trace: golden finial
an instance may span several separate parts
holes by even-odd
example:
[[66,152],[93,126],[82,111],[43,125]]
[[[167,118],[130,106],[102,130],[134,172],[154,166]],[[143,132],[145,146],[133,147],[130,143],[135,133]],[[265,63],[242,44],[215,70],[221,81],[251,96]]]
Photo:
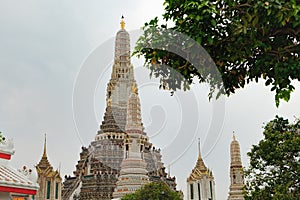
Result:
[[43,157],[47,157],[46,152],[46,134],[45,132],[44,139],[44,148]]
[[111,106],[111,98],[109,98],[111,97],[107,98],[107,106]]
[[201,157],[200,144],[200,138],[198,138],[198,156]]
[[138,92],[137,86],[135,82],[134,82],[131,89],[132,93],[133,93],[137,94]]
[[125,25],[124,16],[122,14],[120,25],[121,23],[121,29],[125,29]]
[[236,138],[234,130],[233,133],[233,141],[236,141]]

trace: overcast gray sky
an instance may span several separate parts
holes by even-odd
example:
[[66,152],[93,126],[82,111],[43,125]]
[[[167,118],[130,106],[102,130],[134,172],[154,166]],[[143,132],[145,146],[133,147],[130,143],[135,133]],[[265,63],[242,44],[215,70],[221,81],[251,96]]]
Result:
[[[81,1],[77,0],[53,1],[15,1],[1,0],[0,6],[0,129],[5,136],[14,140],[16,152],[11,164],[19,169],[24,165],[32,167],[39,162],[42,155],[44,133],[47,133],[47,150],[49,159],[54,168],[58,168],[61,162],[61,175],[72,174],[78,159],[82,144],[87,147],[93,139],[103,118],[105,99],[106,85],[110,77],[114,43],[114,37],[119,28],[120,16],[124,14],[126,21],[126,28],[131,34],[133,44],[138,35],[138,30],[145,22],[163,13],[163,0],[145,1]],[[163,157],[166,167],[171,164],[171,175],[177,177],[178,189],[186,190],[186,179],[194,166],[197,158],[197,138],[201,137],[201,149],[206,165],[212,169],[215,176],[217,199],[223,200],[227,199],[229,184],[229,147],[234,130],[241,147],[243,165],[248,165],[247,151],[262,138],[262,126],[277,114],[293,120],[295,116],[300,117],[300,84],[296,83],[296,90],[292,95],[289,103],[281,102],[280,107],[276,109],[273,94],[261,83],[250,84],[230,97],[211,102],[207,100],[207,86],[194,85],[190,92],[177,92],[173,98],[167,91],[158,91],[158,80],[149,79],[149,73],[142,65],[143,61],[133,57],[136,78],[139,86],[143,120],[147,133],[154,145],[162,149]]]

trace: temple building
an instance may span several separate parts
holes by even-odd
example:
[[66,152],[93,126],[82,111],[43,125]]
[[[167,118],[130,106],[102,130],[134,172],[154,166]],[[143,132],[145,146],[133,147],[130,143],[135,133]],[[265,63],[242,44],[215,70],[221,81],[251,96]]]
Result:
[[6,200],[13,199],[33,199],[35,194],[36,194],[39,187],[37,183],[37,179],[34,175],[31,170],[26,170],[26,168],[22,168],[24,169],[19,171],[9,165],[9,160],[10,162],[11,157],[14,153],[14,146],[11,139],[5,139],[0,131],[0,199]]
[[125,29],[125,23],[122,16],[121,24],[121,28],[117,33],[115,41],[115,50],[111,78],[107,84],[106,101],[106,107],[103,120],[99,130],[94,139],[88,147],[82,147],[82,151],[73,176],[66,176],[63,184],[62,197],[63,200],[79,199],[82,200],[110,200],[115,197],[119,198],[128,193],[132,193],[146,183],[150,181],[164,181],[174,190],[176,190],[175,176],[172,178],[167,175],[164,165],[162,162],[160,149],[153,146],[144,130],[141,117],[141,111],[137,85],[134,76],[134,70],[130,58],[130,41],[129,34]]
[[242,166],[240,151],[240,147],[238,142],[236,139],[235,135],[233,135],[233,141],[231,142],[230,149],[231,160],[230,169],[230,184],[228,200],[244,200],[243,192],[244,182],[244,178]]
[[49,163],[46,150],[46,134],[45,137],[44,148],[42,157],[39,163],[35,166],[37,171],[38,177],[38,182],[40,186],[35,199],[38,200],[61,200],[61,195],[62,179],[58,170],[54,170],[50,163]]
[[206,167],[201,155],[200,148],[200,140],[198,143],[198,159],[196,165],[187,179],[187,200],[215,200],[215,186],[214,177],[211,170],[210,170]]

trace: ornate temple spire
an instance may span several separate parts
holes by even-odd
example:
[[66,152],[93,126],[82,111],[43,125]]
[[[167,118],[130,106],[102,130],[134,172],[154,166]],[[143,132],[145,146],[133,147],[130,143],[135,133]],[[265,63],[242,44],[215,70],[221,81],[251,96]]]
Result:
[[[110,123],[105,120],[113,119],[115,120],[113,127],[119,126],[116,130],[118,133],[120,128],[124,133],[126,124],[127,110],[127,102],[129,97],[131,93],[131,89],[133,82],[135,82],[134,78],[133,67],[130,60],[130,40],[129,33],[125,29],[125,23],[123,15],[120,23],[122,28],[117,32],[115,42],[114,63],[112,69],[111,78],[107,86],[107,93],[106,97],[107,102],[107,107],[105,112],[109,112],[111,113],[106,113],[104,119],[100,127],[100,131],[97,132],[101,134],[105,132],[101,127],[109,127],[104,125]],[[114,132],[113,129],[110,129],[111,132]]]
[[120,25],[121,25],[121,29],[125,29],[125,25],[124,16],[122,14]]
[[40,161],[36,166],[37,172],[39,173],[47,169],[47,168],[51,168],[52,170],[52,167],[48,160],[47,156],[46,147],[46,133],[45,135],[44,142],[43,153],[42,157]]
[[187,193],[188,191],[187,198],[188,200],[201,199],[211,199],[211,200],[215,199],[215,187],[214,178],[211,170],[206,167],[202,158],[200,148],[200,139],[198,139],[198,157],[196,165],[187,179],[187,184],[188,188]]
[[236,137],[234,133],[233,132],[233,137],[232,137],[233,139],[231,143],[230,149],[231,159],[231,167],[242,167],[241,157],[240,152],[240,147],[238,141],[237,142]]
[[240,151],[240,147],[238,142],[234,133],[233,134],[233,139],[230,146],[231,163],[230,166],[230,189],[229,193],[228,200],[244,200],[243,194],[244,180]]
[[48,160],[46,148],[47,144],[46,135],[45,133],[43,153],[42,157],[40,161],[35,167],[37,171],[38,175],[38,180],[37,182],[39,183],[40,187],[36,195],[36,199],[54,199],[60,200],[61,198],[60,193],[61,195],[61,187],[56,187],[55,184],[60,185],[62,180],[60,174],[59,170],[54,170],[52,166]]
[[198,157],[197,162],[188,179],[191,180],[197,180],[201,178],[202,174],[205,174],[207,171],[207,167],[206,167],[201,155],[200,146],[200,138],[198,141]]
[[205,174],[207,174],[208,170],[208,169],[205,164],[202,158],[200,148],[200,139],[198,139],[198,157],[197,162],[188,179],[188,181],[194,180],[198,180],[202,178],[201,177]]
[[201,157],[200,142],[200,138],[198,138],[198,157]]
[[162,161],[160,149],[156,150],[150,142],[146,133],[142,132],[143,130],[141,119],[140,102],[138,95],[138,91],[133,71],[133,66],[130,61],[130,40],[128,32],[125,29],[124,19],[121,20],[121,29],[117,32],[115,44],[114,64],[113,62],[111,77],[107,86],[107,92],[106,99],[107,103],[103,121],[97,135],[88,148],[83,148],[73,177],[66,178],[64,185],[63,195],[64,199],[78,198],[83,200],[98,199],[111,199],[112,196],[119,197],[127,193],[131,193],[144,184],[149,182],[149,178],[154,181],[158,181],[154,173],[158,171],[159,179],[167,183],[172,189],[176,190],[176,185],[175,178],[167,178],[164,165]]
[[[125,24],[124,17],[122,16],[120,24],[121,24],[121,28],[117,33],[115,43],[115,62],[122,62],[118,64],[120,64],[125,67],[126,65],[122,65],[123,62],[123,64],[125,63],[130,64],[130,39],[129,34],[125,29]],[[127,65],[128,68],[130,66],[128,65]]]
[[138,95],[138,91],[136,83],[134,82],[131,89],[131,93],[128,100],[127,111],[127,119],[125,128],[125,132],[129,134],[142,134],[143,132],[143,127],[141,119],[141,111],[140,100]]
[[46,146],[46,134],[45,132],[44,141],[44,145],[43,156],[41,157],[46,157],[47,159]]

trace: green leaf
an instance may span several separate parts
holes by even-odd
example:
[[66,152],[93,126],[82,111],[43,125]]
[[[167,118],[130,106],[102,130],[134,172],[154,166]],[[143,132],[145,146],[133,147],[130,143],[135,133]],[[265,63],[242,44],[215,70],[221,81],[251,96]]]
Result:
[[[273,81],[266,80],[265,85],[271,88],[274,93],[275,100],[277,107],[281,99],[286,101],[291,98],[290,93],[295,89],[290,89],[291,83],[286,80],[300,81],[299,52],[298,45],[300,41],[298,35],[300,24],[300,5],[296,0],[288,1],[281,0],[267,1],[210,1],[206,0],[200,1],[192,0],[184,1],[164,0],[165,10],[162,25],[158,23],[157,16],[143,27],[144,33],[140,38],[133,54],[139,56],[145,56],[145,65],[154,76],[167,81],[162,88],[166,88],[175,91],[179,89],[187,89],[186,84],[192,84],[191,77],[198,78],[200,83],[209,83],[211,92],[207,95],[210,99],[215,90],[230,96],[250,82],[268,78]],[[201,60],[201,56],[196,49],[197,44],[193,45],[189,42],[183,41],[179,34],[184,34],[187,38],[191,38],[201,45],[216,64],[217,69],[203,69],[199,70],[189,69],[183,73],[184,78],[173,75],[162,68],[162,57],[170,69],[178,70],[178,66],[183,66],[190,59]],[[171,48],[182,54],[180,55],[165,51],[161,55],[157,55],[155,67],[151,65],[153,55],[150,48],[159,45]],[[166,24],[172,24],[172,28],[167,28]],[[287,94],[284,90],[290,91]]]
[[208,37],[208,44],[211,44],[209,45],[213,44],[213,38],[212,37]]

